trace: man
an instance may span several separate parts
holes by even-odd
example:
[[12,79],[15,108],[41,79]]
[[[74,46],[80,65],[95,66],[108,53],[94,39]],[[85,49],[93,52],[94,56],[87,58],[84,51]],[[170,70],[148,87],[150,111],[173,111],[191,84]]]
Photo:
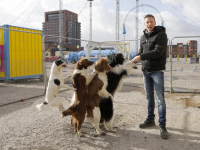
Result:
[[140,124],[139,127],[143,129],[146,128],[150,127],[155,126],[155,120],[154,122],[155,116],[154,111],[155,105],[154,94],[154,90],[155,88],[156,99],[158,104],[159,124],[160,128],[161,138],[166,139],[169,137],[168,133],[166,129],[166,107],[164,95],[164,73],[166,62],[167,36],[165,32],[165,28],[161,26],[154,26],[156,25],[155,16],[149,14],[144,17],[144,24],[146,28],[143,32],[145,34],[141,37],[140,42],[140,48],[139,52],[131,61],[135,63],[141,61],[143,74],[144,87],[146,95],[148,108],[148,115],[144,123]]

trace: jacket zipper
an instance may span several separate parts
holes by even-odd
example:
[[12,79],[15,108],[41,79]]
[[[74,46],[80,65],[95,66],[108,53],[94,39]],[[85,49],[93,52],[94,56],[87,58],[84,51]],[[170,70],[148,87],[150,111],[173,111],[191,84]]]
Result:
[[[148,39],[146,39],[146,50],[148,50]],[[146,62],[148,60],[145,60],[145,64]]]

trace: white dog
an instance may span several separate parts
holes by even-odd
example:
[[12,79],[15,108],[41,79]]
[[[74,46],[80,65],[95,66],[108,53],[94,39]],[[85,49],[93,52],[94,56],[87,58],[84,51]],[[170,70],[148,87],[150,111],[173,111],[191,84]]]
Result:
[[62,61],[62,60],[59,56],[53,63],[52,67],[51,68],[50,75],[48,83],[48,85],[45,98],[45,102],[42,103],[37,105],[36,106],[37,109],[42,110],[43,106],[47,104],[48,104],[52,107],[56,107],[57,106],[59,107],[59,111],[63,111],[65,110],[61,101],[57,98],[56,99],[56,94],[59,92],[60,88],[66,88],[72,90],[76,90],[75,88],[71,87],[68,86],[63,83],[68,80],[71,76],[72,75],[66,76],[67,77],[63,78],[62,70],[62,67],[66,67],[67,66],[66,62]]

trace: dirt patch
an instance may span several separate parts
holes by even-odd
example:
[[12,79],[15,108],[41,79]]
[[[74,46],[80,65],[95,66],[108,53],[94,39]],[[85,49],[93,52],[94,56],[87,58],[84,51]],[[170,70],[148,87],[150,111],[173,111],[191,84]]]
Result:
[[199,94],[200,96],[200,94],[186,93],[177,93],[179,94],[175,93],[170,93],[165,96],[166,98],[167,99],[171,99],[169,100],[175,101],[185,106],[191,107],[200,108],[200,100],[198,96]]

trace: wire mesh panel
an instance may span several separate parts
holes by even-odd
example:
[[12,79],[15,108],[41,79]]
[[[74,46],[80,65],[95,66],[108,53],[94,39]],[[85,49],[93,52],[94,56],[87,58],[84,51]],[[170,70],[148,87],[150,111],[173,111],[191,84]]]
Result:
[[0,105],[5,105],[7,104],[25,100],[33,97],[40,96],[44,94],[44,85],[43,62],[42,39],[42,31],[29,29],[18,27],[6,25],[0,29],[0,87]]
[[171,58],[172,66],[171,73],[172,71],[172,90],[175,92],[200,92],[200,73],[199,54],[200,51],[199,48],[200,37],[183,37],[181,38],[174,38],[174,40],[172,40]]

